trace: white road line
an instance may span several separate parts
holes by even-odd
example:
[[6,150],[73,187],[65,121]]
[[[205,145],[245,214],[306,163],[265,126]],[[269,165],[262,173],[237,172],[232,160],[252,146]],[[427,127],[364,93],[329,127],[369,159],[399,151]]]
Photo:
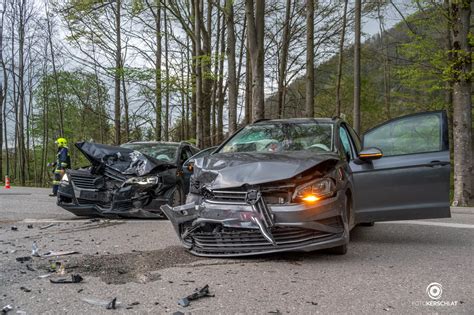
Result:
[[455,228],[474,229],[474,225],[470,224],[450,223],[443,222],[423,221],[389,221],[385,222],[377,222],[377,224],[381,223],[390,224],[407,224],[418,225],[433,226],[448,227]]
[[[91,219],[28,219],[28,218],[23,220],[20,222],[32,224],[33,223],[82,223],[91,222]],[[133,219],[129,220],[125,219],[122,220],[118,219],[100,219],[102,220],[96,222],[105,222],[118,223],[116,222],[123,223],[137,223],[150,222],[157,223],[168,222],[170,221],[164,220],[152,220],[154,219],[147,220]]]

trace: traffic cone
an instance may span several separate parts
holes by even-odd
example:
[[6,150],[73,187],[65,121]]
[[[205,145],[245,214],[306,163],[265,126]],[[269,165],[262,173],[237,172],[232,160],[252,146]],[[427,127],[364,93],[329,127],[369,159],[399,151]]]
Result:
[[5,184],[4,188],[6,189],[10,189],[11,188],[10,183],[10,178],[7,176],[5,176]]

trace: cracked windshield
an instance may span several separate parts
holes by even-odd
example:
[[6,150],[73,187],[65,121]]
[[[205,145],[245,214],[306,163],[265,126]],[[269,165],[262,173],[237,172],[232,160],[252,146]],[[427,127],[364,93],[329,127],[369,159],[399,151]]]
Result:
[[332,151],[333,124],[327,123],[317,123],[312,121],[305,123],[282,123],[260,124],[246,127],[231,139],[220,151],[221,153],[232,152],[275,152],[292,151],[309,150],[317,152],[327,152]]

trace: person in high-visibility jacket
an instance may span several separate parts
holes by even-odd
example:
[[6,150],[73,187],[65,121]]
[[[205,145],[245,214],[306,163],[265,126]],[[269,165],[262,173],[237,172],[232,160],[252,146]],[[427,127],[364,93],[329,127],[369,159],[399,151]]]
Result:
[[49,163],[48,166],[54,167],[54,171],[53,190],[49,196],[56,196],[59,186],[60,181],[64,175],[66,170],[71,167],[71,161],[69,153],[69,150],[67,146],[67,140],[64,138],[59,138],[54,142],[57,144],[58,148],[56,157],[56,161],[53,163]]

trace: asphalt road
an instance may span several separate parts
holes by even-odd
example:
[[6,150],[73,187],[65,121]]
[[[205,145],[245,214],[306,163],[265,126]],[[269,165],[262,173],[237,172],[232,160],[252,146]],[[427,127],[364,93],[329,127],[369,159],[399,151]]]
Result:
[[[284,254],[244,259],[203,259],[187,254],[181,247],[169,222],[162,220],[103,220],[92,222],[86,219],[79,219],[55,206],[55,200],[46,196],[50,190],[26,188],[0,189],[0,308],[8,304],[13,307],[12,314],[25,312],[29,314],[48,313],[111,313],[100,303],[106,303],[115,297],[120,304],[115,313],[173,313],[177,311],[196,314],[219,313],[297,314],[314,313],[366,313],[385,314],[389,312],[398,314],[415,313],[474,313],[474,209],[454,209],[452,219],[378,223],[373,227],[358,227],[353,230],[348,255],[334,256],[325,252]],[[29,256],[35,240],[42,255],[49,251],[72,250],[80,254],[48,258],[33,257],[32,261],[21,263],[16,261],[16,257]],[[186,308],[177,305],[177,301],[207,283],[213,296],[194,301]],[[54,274],[46,278],[40,278],[55,260],[65,264],[66,276]],[[434,282],[442,284],[442,295],[437,306],[426,292],[427,286]],[[84,282],[73,284],[53,284],[48,280],[69,276],[77,272],[84,278]],[[18,231],[10,230],[15,225]]]

